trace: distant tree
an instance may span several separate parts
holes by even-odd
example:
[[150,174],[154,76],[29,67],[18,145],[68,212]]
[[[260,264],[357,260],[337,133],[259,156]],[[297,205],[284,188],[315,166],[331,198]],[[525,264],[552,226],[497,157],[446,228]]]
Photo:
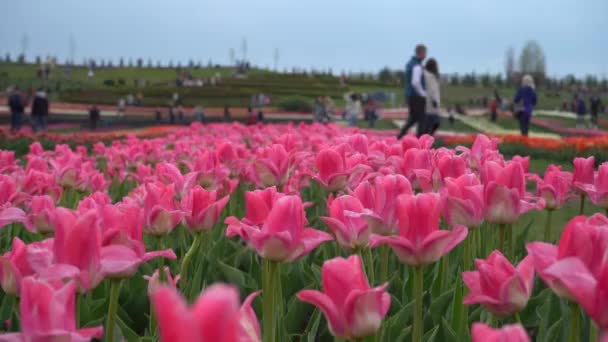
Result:
[[143,57],[142,59],[141,57],[137,59],[137,66],[138,68],[142,68],[143,66]]
[[109,68],[113,68],[113,63],[112,59],[108,59],[107,66]]
[[450,76],[449,81],[450,85],[457,86],[460,84],[460,75],[457,73],[455,73]]
[[230,48],[229,51],[229,61],[231,66],[234,66],[236,63],[236,53],[234,48]]
[[207,63],[207,68],[212,68],[213,64],[213,63],[211,59],[209,59]]
[[605,78],[603,78],[599,84],[601,91],[605,92],[608,91],[608,80]]
[[162,66],[162,62],[159,60],[157,60],[157,65],[156,63],[157,68],[161,68]]
[[18,55],[17,62],[20,64],[25,64],[25,54],[22,53]]
[[378,79],[382,82],[383,82],[387,83],[392,81],[393,79],[393,74],[391,70],[387,67],[383,67],[378,74]]
[[504,85],[504,81],[501,73],[497,73],[494,77],[494,84],[496,87],[500,87]]
[[128,59],[128,63],[127,65],[129,68],[133,67],[133,62],[132,58],[130,58]]
[[566,85],[571,86],[575,85],[577,84],[577,80],[575,76],[571,74],[569,74],[565,76],[563,81]]
[[40,65],[42,61],[40,56],[38,54],[35,58],[35,63],[36,65]]
[[487,87],[491,86],[492,79],[491,78],[490,74],[486,73],[487,74],[482,74],[480,77],[480,79],[482,86]]
[[10,53],[7,52],[5,58],[5,62],[7,63],[11,63],[12,61],[11,62],[11,57]]
[[124,58],[122,57],[120,57],[119,62],[119,67],[122,68],[124,67]]
[[103,59],[101,59],[100,62],[100,67],[103,68],[106,66],[105,60]]
[[593,75],[587,75],[585,78],[585,85],[588,87],[596,87],[599,83],[598,78]]
[[153,66],[152,60],[153,59],[149,58],[147,60],[147,66],[148,68],[152,68]]
[[522,74],[529,74],[533,76],[535,80],[535,82],[539,84],[543,82],[546,74],[546,58],[543,50],[539,43],[533,40],[527,42],[521,52],[519,59],[519,72]]
[[509,47],[506,51],[505,56],[505,78],[508,82],[512,82],[515,70],[515,51],[513,47]]

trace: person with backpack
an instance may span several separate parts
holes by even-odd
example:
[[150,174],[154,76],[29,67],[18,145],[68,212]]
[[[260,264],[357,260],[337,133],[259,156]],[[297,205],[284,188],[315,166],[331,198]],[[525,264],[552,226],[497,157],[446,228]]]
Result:
[[47,129],[49,110],[49,103],[46,92],[41,88],[39,88],[35,95],[32,105],[31,109],[32,125],[34,133],[36,133],[41,130],[45,133]]
[[427,51],[426,45],[418,44],[415,49],[415,53],[406,66],[404,87],[405,85],[405,96],[407,100],[409,115],[407,122],[401,129],[398,135],[398,139],[402,138],[414,124],[418,124],[417,135],[420,136],[424,133],[426,99],[427,95],[424,81],[422,64],[426,57]]

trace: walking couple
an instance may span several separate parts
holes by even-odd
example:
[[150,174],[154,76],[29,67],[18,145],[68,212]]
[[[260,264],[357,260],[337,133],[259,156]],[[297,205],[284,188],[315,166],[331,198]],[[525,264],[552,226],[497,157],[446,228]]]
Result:
[[419,137],[424,134],[434,134],[439,127],[440,122],[439,118],[440,106],[440,81],[438,65],[436,59],[430,58],[423,67],[423,63],[426,58],[427,52],[427,47],[421,44],[416,46],[415,50],[415,54],[406,65],[404,85],[405,89],[405,96],[409,110],[409,116],[407,122],[402,128],[398,136],[399,139],[403,137],[414,124],[417,124],[417,136]]

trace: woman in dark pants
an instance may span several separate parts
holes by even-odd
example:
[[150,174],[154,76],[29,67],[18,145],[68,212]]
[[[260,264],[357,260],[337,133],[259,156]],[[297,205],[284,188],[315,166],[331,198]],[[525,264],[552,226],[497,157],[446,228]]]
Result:
[[522,80],[522,85],[516,92],[513,103],[518,104],[518,109],[515,114],[519,121],[521,134],[523,136],[528,136],[529,125],[533,110],[537,103],[537,96],[535,91],[534,80],[530,75],[525,75]]

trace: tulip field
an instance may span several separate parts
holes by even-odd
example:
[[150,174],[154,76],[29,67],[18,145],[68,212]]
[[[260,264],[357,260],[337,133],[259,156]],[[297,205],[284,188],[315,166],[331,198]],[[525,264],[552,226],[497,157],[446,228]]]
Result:
[[197,124],[152,136],[126,136],[88,146],[57,143],[51,150],[34,141],[24,156],[8,150],[0,151],[0,319],[0,341],[163,341],[167,342],[402,341],[608,341],[608,217],[608,162],[597,166],[594,157],[577,157],[567,165],[549,165],[541,174],[529,171],[530,156],[503,157],[498,140],[481,134],[474,137],[470,146],[439,147],[431,136],[397,138],[374,131],[342,128],[336,125],[283,125]]

